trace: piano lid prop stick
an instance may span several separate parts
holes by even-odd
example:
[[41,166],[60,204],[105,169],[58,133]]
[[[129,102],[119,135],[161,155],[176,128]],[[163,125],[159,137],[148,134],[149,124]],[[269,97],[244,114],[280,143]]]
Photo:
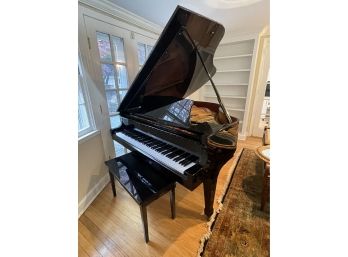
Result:
[[209,79],[217,97],[219,103],[227,119],[229,124],[232,124],[232,121],[228,112],[224,105],[217,89],[206,67],[202,57],[199,51],[198,50],[197,46],[191,37],[185,26],[182,27],[186,33],[191,43],[194,47],[194,49],[196,52],[200,60],[201,64],[202,64],[207,75]]

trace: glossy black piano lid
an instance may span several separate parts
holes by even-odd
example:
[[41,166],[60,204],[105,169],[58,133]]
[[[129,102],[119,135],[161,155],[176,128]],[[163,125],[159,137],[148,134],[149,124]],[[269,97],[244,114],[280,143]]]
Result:
[[[198,89],[208,81],[208,77],[187,34],[193,39],[198,48],[207,68],[212,76],[216,70],[213,64],[213,55],[224,33],[224,27],[218,23],[182,7],[178,6],[167,24],[153,50],[145,64],[136,77],[129,90],[118,108],[119,114],[141,114],[147,116],[151,116],[156,119],[171,121],[165,115],[157,116],[156,109],[160,114],[172,108],[172,104],[185,98]],[[184,113],[179,115],[183,119],[177,123],[187,126],[189,122]],[[191,108],[192,104],[185,103]],[[186,112],[185,107],[182,111]]]

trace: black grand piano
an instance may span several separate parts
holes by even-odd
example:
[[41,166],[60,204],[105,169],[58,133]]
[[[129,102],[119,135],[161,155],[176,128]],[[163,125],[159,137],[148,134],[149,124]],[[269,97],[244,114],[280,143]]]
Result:
[[[221,168],[233,155],[236,149],[238,130],[238,119],[228,115],[214,84],[211,77],[216,71],[213,62],[214,53],[224,33],[224,27],[218,23],[182,7],[178,6],[164,29],[151,54],[143,67],[136,77],[129,90],[118,108],[121,118],[121,127],[111,129],[112,138],[147,161],[152,165],[159,165],[165,169],[168,175],[188,189],[193,190],[203,182],[205,205],[204,213],[209,217],[213,214],[213,203],[218,175]],[[215,91],[220,104],[193,101],[186,98],[205,84],[209,80]]]

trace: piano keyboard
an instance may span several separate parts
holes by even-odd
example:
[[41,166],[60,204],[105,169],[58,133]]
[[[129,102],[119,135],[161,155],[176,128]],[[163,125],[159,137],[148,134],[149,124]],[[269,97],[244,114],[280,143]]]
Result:
[[162,141],[153,138],[135,131],[132,132],[124,130],[124,131],[116,133],[116,136],[124,140],[143,153],[152,157],[158,162],[184,175],[184,171],[195,165],[198,157],[192,155]]

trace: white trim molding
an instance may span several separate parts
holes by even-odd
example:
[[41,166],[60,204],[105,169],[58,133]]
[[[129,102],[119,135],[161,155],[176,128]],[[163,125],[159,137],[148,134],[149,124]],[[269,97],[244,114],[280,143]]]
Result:
[[78,138],[78,144],[81,144],[88,141],[92,138],[100,134],[101,134],[100,130],[94,130]]
[[241,133],[238,133],[238,140],[246,140],[246,135]]
[[78,218],[82,215],[89,206],[100,193],[106,186],[109,182],[110,181],[109,176],[109,174],[106,174],[105,176],[101,178],[97,184],[91,189],[79,203],[78,206]]
[[106,0],[79,0],[79,3],[83,4],[91,8],[101,12],[105,14],[114,18],[133,25],[142,29],[148,30],[153,33],[160,34],[164,28],[159,25],[149,21],[113,3]]

